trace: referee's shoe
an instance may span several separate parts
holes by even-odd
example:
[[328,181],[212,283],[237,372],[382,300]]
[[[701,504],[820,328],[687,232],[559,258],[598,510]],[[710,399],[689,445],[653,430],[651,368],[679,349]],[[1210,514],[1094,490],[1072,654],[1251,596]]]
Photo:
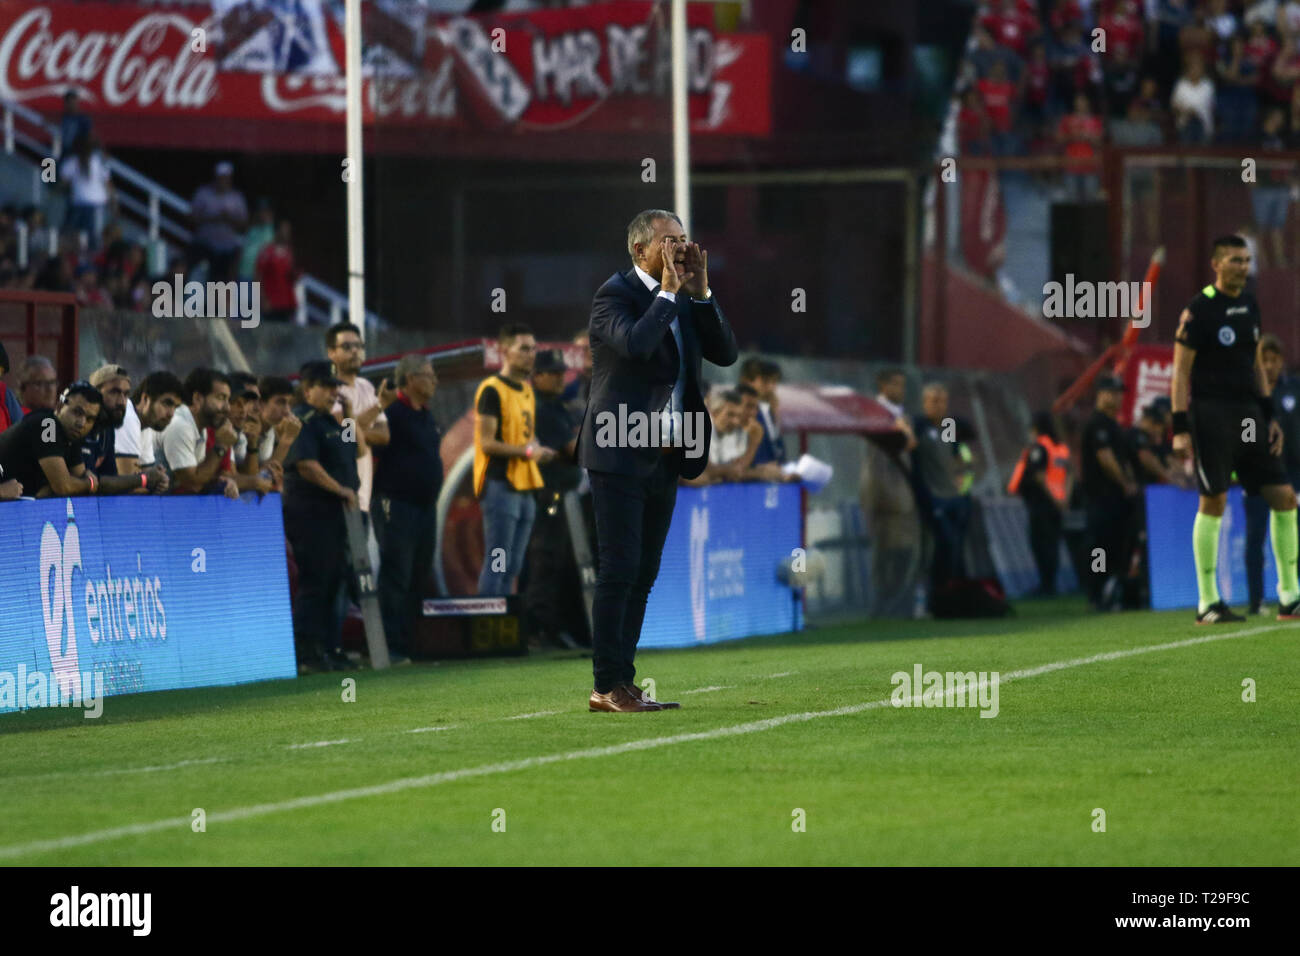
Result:
[[[1244,622],[1245,618],[1235,613],[1224,601],[1220,600],[1209,606],[1205,611],[1198,613],[1196,620],[1197,624],[1210,624]],[[1296,609],[1300,602],[1296,604],[1287,606]],[[1300,609],[1295,612],[1300,618]],[[1279,618],[1283,610],[1279,609]]]

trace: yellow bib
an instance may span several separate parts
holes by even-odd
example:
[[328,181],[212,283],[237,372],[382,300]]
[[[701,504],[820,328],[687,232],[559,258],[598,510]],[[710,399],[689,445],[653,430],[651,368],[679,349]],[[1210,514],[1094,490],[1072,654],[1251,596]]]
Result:
[[[500,440],[506,444],[524,445],[533,439],[535,412],[535,399],[531,385],[526,381],[518,391],[503,383],[499,377],[493,375],[484,380],[476,390],[473,407],[477,409],[484,389],[496,390],[500,402],[501,414],[499,422]],[[510,486],[519,492],[542,488],[544,483],[536,461],[518,457],[506,458],[506,476]],[[481,497],[484,489],[491,457],[483,452],[477,427],[475,426],[473,478],[475,496]]]

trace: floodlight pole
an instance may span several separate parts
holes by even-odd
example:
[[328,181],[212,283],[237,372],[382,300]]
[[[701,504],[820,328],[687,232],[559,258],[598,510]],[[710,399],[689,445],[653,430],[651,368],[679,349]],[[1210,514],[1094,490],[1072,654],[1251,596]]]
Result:
[[672,115],[674,182],[674,210],[680,218],[687,236],[691,234],[689,128],[688,97],[686,0],[672,0],[671,20],[672,80]]
[[361,0],[345,0],[346,120],[346,155],[349,173],[347,181],[348,294],[349,320],[359,328],[363,341],[366,335],[364,272],[362,100],[361,51],[362,47]]

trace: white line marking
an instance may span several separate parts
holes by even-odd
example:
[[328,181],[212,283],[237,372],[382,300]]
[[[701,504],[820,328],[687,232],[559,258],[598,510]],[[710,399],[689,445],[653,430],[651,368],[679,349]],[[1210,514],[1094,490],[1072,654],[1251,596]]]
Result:
[[0,778],[0,782],[5,784],[20,781],[32,781],[44,779],[53,779],[71,776],[85,777],[117,775],[168,771],[193,766],[225,762],[233,758],[223,757],[197,759],[187,759],[172,764],[122,768],[115,768],[92,771],[61,771],[39,774],[7,776]]
[[680,695],[685,695],[701,693],[714,692],[733,688],[730,686],[710,686],[694,689],[679,692]]
[[559,713],[558,711],[542,711],[540,712],[528,713],[510,716],[502,719],[509,720],[519,720],[552,715]]
[[353,741],[349,739],[337,739],[339,740],[320,741],[287,745],[287,749],[303,749],[324,747],[341,744],[346,744]]
[[791,676],[798,673],[797,671],[789,671],[787,672],[780,672],[772,675],[768,675],[767,679],[771,679],[780,678],[784,677]]
[[435,732],[453,729],[457,725],[447,725],[443,726],[439,726],[416,728],[405,731],[405,733],[415,734],[416,733]]
[[[745,735],[786,725],[829,717],[846,716],[891,706],[889,698],[831,709],[791,714],[704,731],[630,741],[619,744],[527,758],[395,780],[385,783],[208,813],[208,823],[234,822],[272,814],[434,786],[465,779],[505,773],[574,760],[610,756],[691,742]],[[188,815],[98,830],[80,834],[0,847],[0,859],[10,859],[35,853],[59,850],[190,826],[192,818]],[[1000,677],[1000,684],[1085,665],[1280,630],[1277,624],[1147,646],[1103,653],[1010,672]]]

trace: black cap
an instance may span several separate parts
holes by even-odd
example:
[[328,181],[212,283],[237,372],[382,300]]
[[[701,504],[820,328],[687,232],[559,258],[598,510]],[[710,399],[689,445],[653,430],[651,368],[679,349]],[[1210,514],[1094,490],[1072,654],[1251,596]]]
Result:
[[299,374],[304,383],[333,385],[341,384],[341,380],[336,376],[332,362],[326,360],[313,360],[305,363],[301,366]]
[[541,373],[564,372],[566,367],[562,352],[558,349],[541,350],[537,353],[533,370],[534,374]]
[[1096,390],[1101,391],[1105,390],[1124,391],[1125,387],[1123,381],[1119,377],[1112,375],[1100,375],[1096,382]]

